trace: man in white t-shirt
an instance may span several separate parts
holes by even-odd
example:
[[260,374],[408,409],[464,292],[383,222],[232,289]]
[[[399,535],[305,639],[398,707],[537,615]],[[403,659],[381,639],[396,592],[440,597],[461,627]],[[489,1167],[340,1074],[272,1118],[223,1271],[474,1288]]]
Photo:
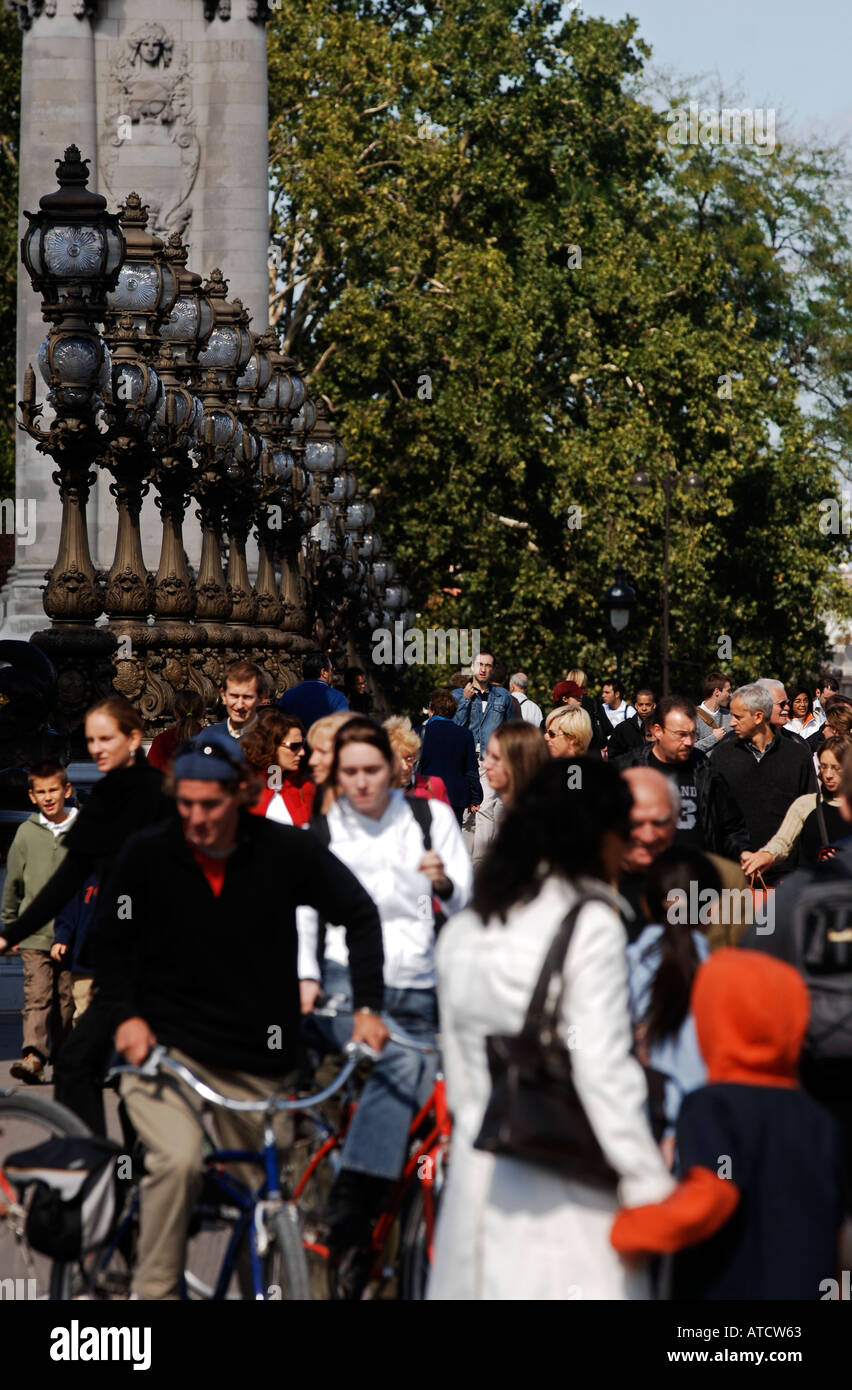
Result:
[[543,720],[543,716],[541,708],[527,696],[528,676],[522,672],[518,672],[510,677],[509,686],[510,693],[515,699],[520,707],[522,718],[537,728],[541,727]]
[[609,724],[609,731],[605,723],[603,729],[607,736],[626,719],[635,715],[635,708],[623,699],[619,683],[616,677],[603,682],[601,695],[602,711]]

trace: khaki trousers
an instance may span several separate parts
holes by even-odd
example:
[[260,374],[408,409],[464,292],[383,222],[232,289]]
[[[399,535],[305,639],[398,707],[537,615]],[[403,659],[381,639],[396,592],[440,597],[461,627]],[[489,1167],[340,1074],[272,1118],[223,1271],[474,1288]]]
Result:
[[53,1052],[56,1052],[70,1029],[74,1006],[70,971],[51,958],[49,951],[36,948],[26,948],[19,951],[23,966],[24,988],[24,1007],[22,1013],[23,1035],[22,1053],[35,1052],[46,1062],[50,1056],[49,1022],[55,995],[58,1003],[60,1022],[60,1035],[53,1039]]
[[[128,1074],[121,1078],[121,1093],[130,1117],[144,1145],[146,1173],[141,1182],[140,1231],[132,1291],[142,1300],[179,1300],[180,1282],[185,1266],[187,1233],[192,1209],[202,1187],[203,1137],[199,1117],[204,1103],[180,1080],[164,1072],[156,1081]],[[188,1067],[200,1079],[231,1099],[246,1100],[276,1094],[287,1098],[287,1078],[259,1077],[244,1072],[214,1071],[172,1047],[168,1054]],[[263,1114],[238,1114],[210,1106],[214,1130],[220,1147],[262,1149]],[[251,1165],[227,1165],[232,1175],[257,1190],[263,1180],[262,1168]],[[286,1114],[277,1115],[274,1125],[279,1150],[288,1148],[292,1141],[292,1122]]]
[[72,974],[72,986],[74,1009],[72,1025],[76,1027],[82,1015],[86,1010],[91,1002],[94,980],[92,975]]

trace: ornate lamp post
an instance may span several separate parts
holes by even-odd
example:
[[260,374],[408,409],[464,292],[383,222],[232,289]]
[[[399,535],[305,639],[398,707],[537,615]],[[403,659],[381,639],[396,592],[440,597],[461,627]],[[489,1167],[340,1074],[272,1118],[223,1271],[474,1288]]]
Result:
[[44,596],[45,611],[56,622],[89,624],[102,610],[102,594],[91,560],[86,523],[86,504],[95,475],[89,470],[104,446],[101,394],[109,386],[111,358],[94,325],[104,317],[106,295],[115,285],[126,247],[117,218],[106,211],[106,199],[87,190],[88,162],[72,144],[57,163],[58,190],[41,198],[37,214],[26,213],[30,225],[21,243],[21,255],[34,288],[43,295],[42,315],[54,325],[39,352],[39,370],[50,389],[47,399],[56,416],[47,430],[35,423],[43,408],[36,403],[34,373],[27,368],[22,406],[23,428],[36,440],[39,451],[56,458],[62,513],[58,552]]
[[[203,537],[202,571],[207,561],[205,582],[217,608],[222,608],[221,597],[213,599],[209,584],[216,585],[221,566],[215,522],[210,509],[212,504],[226,520],[228,536],[228,562],[226,590],[230,597],[230,621],[248,625],[257,617],[257,602],[249,582],[245,549],[247,536],[260,487],[257,471],[260,450],[247,416],[244,425],[240,420],[237,380],[243,375],[253,354],[254,342],[248,328],[249,319],[240,300],[227,301],[228,283],[216,268],[203,287],[213,311],[213,324],[208,340],[197,356],[198,367],[204,370],[205,426],[212,421],[211,441],[223,470],[222,488],[213,483],[210,472],[211,456],[206,454],[206,483],[201,493]],[[218,402],[209,393],[214,385],[219,390]],[[214,560],[212,545],[215,536],[217,555]]]
[[232,408],[222,399],[215,370],[211,368],[206,375],[200,393],[203,409],[198,442],[195,451],[200,470],[193,481],[192,491],[199,503],[198,515],[202,528],[202,550],[196,590],[198,617],[206,622],[223,623],[230,615],[232,607],[232,593],[223,576],[219,535],[221,518],[224,512],[228,489],[225,467],[238,467],[234,461],[242,449],[243,429]]
[[121,314],[110,337],[113,347],[112,372],[112,438],[102,462],[114,477],[109,491],[117,499],[118,521],[114,560],[107,578],[106,606],[111,618],[128,618],[144,621],[153,606],[154,582],[145,565],[140,539],[139,522],[142,501],[148,490],[148,478],[154,462],[148,439],[163,389],[156,371],[139,356],[140,339],[131,314]]

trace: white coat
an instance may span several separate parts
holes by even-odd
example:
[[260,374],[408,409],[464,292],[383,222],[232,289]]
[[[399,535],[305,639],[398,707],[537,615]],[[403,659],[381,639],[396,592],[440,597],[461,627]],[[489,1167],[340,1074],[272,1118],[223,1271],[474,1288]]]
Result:
[[[624,1262],[608,1242],[617,1202],[631,1206],[663,1200],[675,1186],[649,1130],[645,1107],[647,1093],[643,1072],[632,1055],[624,929],[616,907],[591,903],[579,916],[566,960],[562,1016],[563,1039],[569,1040],[576,1088],[605,1155],[621,1177],[618,1194],[601,1191],[542,1166],[473,1149],[491,1091],[484,1040],[489,1033],[519,1033],[543,961],[558,926],[576,898],[576,890],[565,878],[550,876],[533,902],[513,908],[505,925],[496,920],[485,926],[473,911],[462,912],[447,924],[437,942],[437,970],[444,1063],[454,1126],[447,1180],[440,1204],[433,1265],[427,1298],[441,1300],[643,1299],[651,1296],[645,1265]],[[619,900],[598,881],[581,880],[581,888]]]

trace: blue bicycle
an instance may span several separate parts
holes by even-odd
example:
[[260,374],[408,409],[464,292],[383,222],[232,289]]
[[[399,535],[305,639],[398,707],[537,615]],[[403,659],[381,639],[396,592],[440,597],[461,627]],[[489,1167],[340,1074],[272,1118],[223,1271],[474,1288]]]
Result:
[[[272,1096],[264,1100],[236,1101],[218,1093],[158,1045],[141,1066],[120,1065],[112,1069],[110,1077],[127,1073],[155,1080],[160,1073],[172,1073],[207,1104],[239,1112],[263,1112],[263,1150],[225,1150],[217,1148],[201,1117],[204,1140],[204,1187],[192,1215],[187,1265],[183,1281],[183,1297],[192,1300],[243,1298],[266,1301],[310,1301],[310,1281],[296,1204],[292,1202],[273,1130],[275,1112],[302,1112],[325,1102],[345,1085],[362,1059],[376,1056],[364,1045],[349,1044],[345,1064],[332,1083],[314,1095],[287,1100]],[[140,1199],[139,1179],[132,1180],[117,1227],[108,1243],[79,1265],[55,1265],[50,1297],[62,1299],[119,1299],[129,1297],[138,1226]],[[256,1192],[225,1170],[226,1163],[254,1165],[263,1176]]]

